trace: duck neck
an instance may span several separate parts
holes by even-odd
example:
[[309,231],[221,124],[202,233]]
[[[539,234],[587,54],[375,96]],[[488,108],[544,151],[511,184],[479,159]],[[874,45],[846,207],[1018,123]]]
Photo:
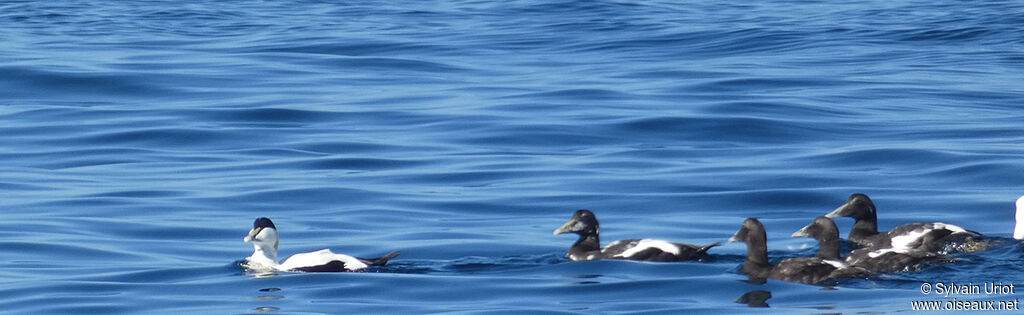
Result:
[[745,265],[750,265],[769,266],[767,251],[766,235],[764,234],[757,235],[757,233],[752,233],[746,241],[747,245],[747,257]]
[[819,242],[819,249],[815,256],[815,257],[827,260],[840,260],[839,247],[839,242],[838,238],[830,238],[820,239]]
[[595,234],[581,234],[579,239],[572,245],[571,251],[578,252],[588,252],[598,250],[600,249],[599,235]]
[[849,235],[850,240],[856,243],[862,240],[875,235],[879,234],[877,224],[877,218],[872,214],[863,218],[857,219]]
[[254,243],[254,253],[248,258],[248,262],[268,266],[275,266],[278,264],[277,259],[277,250],[271,247],[261,246],[263,244],[258,244]]

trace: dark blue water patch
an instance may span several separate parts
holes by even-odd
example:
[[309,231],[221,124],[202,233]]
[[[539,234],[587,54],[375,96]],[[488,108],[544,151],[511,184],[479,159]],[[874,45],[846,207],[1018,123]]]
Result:
[[170,198],[184,196],[188,194],[188,192],[168,190],[128,190],[124,191],[110,192],[87,195],[87,197],[94,197],[103,198],[107,197],[124,198]]
[[889,167],[897,165],[903,168],[918,169],[923,166],[938,163],[942,165],[947,165],[961,163],[969,161],[967,156],[942,150],[903,148],[869,148],[855,149],[851,149],[816,155],[804,158],[816,164],[843,165],[848,168],[881,167]]
[[364,189],[335,187],[293,187],[289,188],[283,188],[262,189],[228,197],[218,198],[218,202],[229,204],[233,201],[245,201],[245,203],[257,203],[265,207],[273,208],[290,203],[294,206],[298,201],[309,204],[342,204],[346,202],[361,202],[365,200],[370,200],[381,197],[381,195]]
[[965,28],[939,29],[930,28],[909,30],[905,30],[898,32],[903,34],[900,40],[911,41],[948,41],[953,42],[968,41],[986,36],[992,33],[987,27],[966,27]]
[[601,16],[607,13],[613,13],[619,10],[627,10],[642,9],[647,5],[630,3],[625,3],[610,1],[579,2],[573,1],[553,1],[555,2],[533,3],[524,3],[520,6],[508,8],[517,12],[543,15],[549,15],[562,16],[562,13],[576,13],[569,16],[591,15]]
[[378,142],[368,141],[349,141],[337,140],[331,139],[305,143],[296,144],[293,147],[303,151],[314,152],[320,154],[350,154],[359,153],[363,154],[370,153],[375,153],[379,154],[387,152],[424,150],[422,147],[415,147],[411,145],[401,147]]
[[193,117],[200,117],[207,120],[229,123],[228,122],[248,123],[254,125],[265,124],[281,124],[301,126],[319,122],[333,121],[343,117],[344,113],[283,108],[246,108],[244,109],[232,109],[206,110],[198,112],[194,115],[187,115]]
[[426,184],[437,183],[448,183],[448,185],[456,185],[466,187],[482,187],[501,184],[509,180],[513,180],[531,176],[532,173],[538,176],[556,176],[560,173],[568,173],[570,172],[538,170],[533,171],[529,170],[506,170],[497,169],[488,171],[483,170],[479,171],[444,171],[436,173],[427,173],[414,176],[404,177],[400,180],[409,183],[422,183]]
[[[104,148],[86,148],[71,151],[63,150],[48,152],[29,152],[11,155],[10,158],[30,162],[27,167],[55,170],[107,166],[121,164],[151,163],[161,161],[171,154],[164,152],[131,148]],[[180,157],[178,162],[193,162],[197,163],[223,161],[214,157],[198,156],[191,156],[187,157]]]
[[[119,144],[127,146],[124,150],[146,146],[154,147],[177,146],[181,147],[212,145],[233,139],[260,137],[248,133],[244,130],[227,130],[192,127],[176,126],[165,118],[153,119],[149,117],[158,117],[156,113],[125,111],[100,111],[68,109],[25,112],[14,115],[24,117],[36,117],[58,122],[68,119],[76,121],[91,120],[103,128],[97,128],[69,122],[30,126],[6,128],[10,131],[25,135],[29,139],[36,139],[55,144],[85,141],[109,147]],[[122,124],[132,122],[151,126],[144,129],[127,127]],[[104,150],[115,150],[118,148],[110,148]],[[266,135],[260,138],[266,139]]]
[[[239,53],[252,53],[261,54],[266,53],[277,54],[282,53],[324,55],[330,56],[349,57],[384,56],[408,55],[412,53],[441,54],[454,54],[459,51],[450,46],[412,42],[388,41],[377,39],[335,37],[307,37],[303,39],[304,43],[297,45],[292,38],[281,38],[279,43],[266,44],[244,48]],[[355,64],[368,60],[363,58],[332,58],[336,63],[345,60],[350,60]],[[450,68],[447,70],[456,70],[456,68]]]
[[395,169],[410,167],[421,166],[426,163],[421,162],[406,160],[385,159],[363,158],[323,158],[301,162],[298,168],[311,169],[334,169],[357,170],[372,170]]
[[350,57],[340,58],[327,59],[321,58],[314,62],[318,65],[341,69],[348,71],[372,72],[381,71],[387,71],[390,77],[385,80],[394,80],[396,76],[405,76],[416,79],[419,83],[428,78],[420,76],[421,73],[434,73],[448,75],[453,75],[467,70],[457,66],[445,63],[408,58],[403,58],[393,57],[389,58],[379,57]]
[[719,143],[782,143],[792,141],[806,141],[806,138],[823,131],[828,130],[812,123],[789,121],[781,119],[767,119],[759,117],[746,116],[694,116],[692,117],[654,117],[637,119],[620,123],[617,129],[635,134],[642,134],[648,137],[656,136],[666,139],[687,142],[696,142],[709,137],[720,140]]
[[226,143],[247,142],[265,138],[250,134],[243,131],[231,131],[195,128],[158,127],[138,130],[104,131],[73,140],[98,143],[158,147],[192,147],[215,146]]
[[820,89],[826,87],[840,86],[847,83],[840,80],[833,80],[818,78],[747,78],[739,79],[731,78],[729,79],[718,80],[686,88],[690,90],[705,93],[722,93],[728,91],[742,91],[745,93],[767,92],[776,93],[783,91],[804,91],[814,89]]
[[[5,66],[0,67],[0,71],[5,72],[4,80],[0,80],[0,84],[5,92],[1,94],[8,98],[36,98],[47,97],[51,98],[100,100],[110,96],[145,98],[150,98],[156,95],[176,94],[175,90],[151,84],[146,81],[138,80],[136,76],[132,74],[103,72],[98,73],[85,70],[60,68],[44,70],[37,67],[25,67]],[[52,88],[42,91],[32,88],[36,86],[47,86]]]
[[0,182],[0,189],[7,191],[38,191],[47,189],[47,186],[43,185],[29,184],[25,184],[18,182]]
[[[747,101],[727,101],[706,105],[701,108],[701,112],[725,116],[732,115],[763,116],[775,116],[784,115],[788,117],[803,117],[813,121],[834,121],[834,123],[820,125],[824,129],[818,133],[824,133],[834,129],[844,129],[837,125],[845,119],[854,118],[861,114],[849,109],[808,104],[798,104],[779,102]],[[826,134],[822,136],[832,136]]]
[[726,51],[733,55],[758,55],[767,52],[781,53],[806,49],[818,44],[812,40],[807,40],[806,32],[788,31],[766,28],[755,27],[728,31],[727,36],[715,37],[711,42],[695,45],[699,48],[704,50],[706,55],[711,55]]
[[1019,178],[1012,174],[1019,174],[1024,171],[1024,167],[1012,160],[1002,160],[983,163],[962,163],[937,170],[927,175],[937,178],[956,178],[956,181],[986,181],[994,184],[1015,185],[1019,182]]
[[18,255],[7,256],[12,260],[17,261],[48,261],[53,253],[61,253],[72,256],[83,257],[81,261],[101,261],[107,259],[113,259],[130,261],[137,257],[135,254],[124,252],[99,249],[93,247],[77,245],[61,245],[44,242],[12,241],[7,241],[2,244],[7,250]]
[[42,138],[46,135],[53,139],[57,135],[79,136],[84,133],[93,133],[97,132],[127,123],[154,124],[165,124],[168,118],[156,112],[92,108],[107,105],[103,103],[81,103],[74,106],[49,106],[45,108],[22,111],[3,116],[7,120],[35,121],[31,124],[12,124],[4,129],[10,130],[19,138],[33,139]]
[[[106,300],[124,290],[127,285],[122,285],[103,283],[77,283],[77,284],[64,284],[61,289],[44,291],[25,291],[21,293],[35,293],[31,296],[23,296],[19,294],[11,296],[11,301],[15,302],[16,307],[5,308],[6,311],[37,313],[70,313],[93,314],[103,314],[140,311],[145,308],[138,305],[128,305],[122,302],[118,303]],[[64,301],[59,304],[46,303],[56,297]]]
[[508,96],[507,98],[548,99],[557,100],[574,100],[581,101],[588,100],[595,101],[622,100],[633,99],[630,94],[617,91],[600,89],[568,89],[566,90],[560,90],[536,93],[531,93]]
[[[546,147],[553,148],[557,151],[567,151],[587,146],[621,141],[614,136],[595,132],[584,132],[595,127],[591,126],[573,126],[543,125],[519,125],[517,126],[498,126],[488,127],[474,134],[479,136],[467,137],[464,143],[495,148],[510,147]],[[507,130],[506,132],[499,132],[494,129]]]
[[497,258],[478,256],[469,256],[456,259],[439,261],[433,260],[419,260],[413,259],[395,262],[383,267],[377,267],[370,271],[422,274],[427,274],[461,276],[476,274],[504,274],[540,268],[553,264],[562,263],[566,261],[561,255],[552,253],[544,255],[512,256]]

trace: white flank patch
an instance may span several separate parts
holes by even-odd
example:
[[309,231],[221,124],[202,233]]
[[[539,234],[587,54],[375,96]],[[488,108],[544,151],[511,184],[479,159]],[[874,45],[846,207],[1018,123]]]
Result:
[[909,249],[905,248],[887,248],[885,249],[881,249],[870,252],[868,255],[871,258],[875,258],[884,254],[892,252],[897,253],[904,253],[908,252]]
[[662,251],[678,255],[680,254],[679,248],[675,245],[669,242],[661,240],[646,239],[642,239],[633,247],[621,253],[615,255],[615,257],[630,257],[640,252],[650,248],[657,248]]
[[351,256],[340,254],[336,254],[327,249],[323,249],[318,251],[313,252],[296,254],[288,258],[277,267],[281,270],[292,270],[296,268],[309,267],[324,265],[332,261],[337,260],[342,261],[345,265],[345,269],[350,270],[354,270],[366,268],[366,264]]
[[910,248],[911,244],[915,243],[918,239],[922,237],[927,233],[936,230],[941,230],[943,229],[951,231],[953,233],[966,233],[967,230],[955,225],[940,223],[942,222],[933,222],[931,228],[925,228],[913,231],[909,233],[891,238],[892,248]]
[[937,229],[946,229],[952,231],[952,233],[965,233],[968,231],[965,229],[955,225],[940,223],[936,222],[935,224]]
[[829,264],[833,266],[838,269],[841,269],[846,268],[846,264],[840,261],[832,260],[823,260],[824,262]]
[[912,244],[922,237],[931,230],[927,229],[918,229],[920,230],[915,230],[909,233],[894,237],[891,240],[891,247],[903,249],[904,248],[910,248]]

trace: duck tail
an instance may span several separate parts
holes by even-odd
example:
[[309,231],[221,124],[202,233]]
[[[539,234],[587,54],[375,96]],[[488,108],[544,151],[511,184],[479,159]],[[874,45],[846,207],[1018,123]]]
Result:
[[401,251],[395,251],[385,255],[381,257],[375,258],[358,258],[359,260],[368,265],[373,266],[382,266],[386,264],[389,260],[401,254]]
[[700,253],[706,253],[710,248],[721,245],[721,242],[717,242],[701,247],[699,250]]

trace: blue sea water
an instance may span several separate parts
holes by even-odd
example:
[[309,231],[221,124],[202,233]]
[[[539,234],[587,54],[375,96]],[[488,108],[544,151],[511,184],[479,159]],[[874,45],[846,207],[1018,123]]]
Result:
[[[738,270],[746,251],[739,242],[716,247],[704,261],[660,264],[618,261],[572,262],[562,256],[575,237],[550,233],[580,208],[592,209],[601,220],[603,241],[647,236],[703,245],[728,239],[748,216],[765,222],[772,259],[813,255],[814,241],[788,236],[857,192],[868,193],[878,204],[881,230],[907,222],[940,220],[1004,239],[1011,235],[1015,199],[1024,192],[1024,4],[1017,1],[608,1],[232,1],[9,1],[0,3],[0,299],[1,313],[289,314],[402,313],[907,313],[913,300],[1020,300],[1023,294],[940,296],[920,293],[924,283],[1024,283],[1024,245],[1011,241],[922,270],[819,286],[773,281],[753,285]],[[281,234],[282,255],[325,248],[362,257],[402,250],[389,266],[358,273],[284,273],[266,278],[250,274],[237,264],[253,250],[241,240],[257,216],[273,217]],[[771,295],[763,308],[735,301],[746,293]],[[842,236],[853,221],[839,219]]]

